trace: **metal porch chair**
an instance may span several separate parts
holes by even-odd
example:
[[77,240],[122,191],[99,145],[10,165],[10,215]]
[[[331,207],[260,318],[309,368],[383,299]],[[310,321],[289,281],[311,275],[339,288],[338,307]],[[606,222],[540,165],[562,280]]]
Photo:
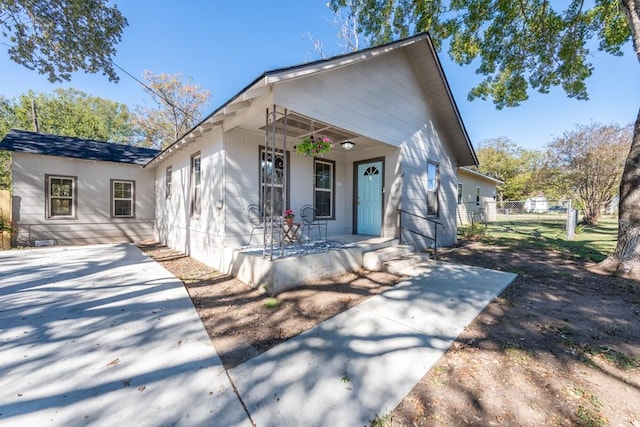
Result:
[[324,232],[325,236],[324,240],[327,241],[327,227],[328,221],[322,218],[318,218],[316,214],[316,209],[311,205],[307,204],[302,206],[300,212],[300,216],[302,220],[302,228],[301,233],[304,237],[306,229],[308,234],[313,227],[318,228],[319,238],[322,241],[322,228],[324,228]]
[[265,226],[264,219],[259,206],[256,204],[249,204],[247,208],[247,212],[249,221],[252,227],[250,239],[248,244],[250,247],[253,236],[255,229],[262,230]]

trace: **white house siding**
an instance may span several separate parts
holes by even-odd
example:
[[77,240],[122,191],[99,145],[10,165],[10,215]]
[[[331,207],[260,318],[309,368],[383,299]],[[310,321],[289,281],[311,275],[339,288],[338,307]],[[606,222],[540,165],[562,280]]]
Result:
[[[458,183],[462,184],[462,198],[461,202],[458,206],[457,221],[458,225],[464,225],[472,223],[474,217],[485,219],[490,221],[495,220],[496,216],[495,198],[496,190],[496,182],[481,177],[467,172],[462,169],[458,171]],[[480,188],[480,202],[476,203],[476,188]]]
[[[14,152],[13,157],[13,211],[18,231],[16,239],[16,245],[32,245],[41,243],[66,245],[71,244],[87,244],[132,241],[138,241],[152,238],[154,223],[154,171],[144,170],[141,166],[122,163],[94,161]],[[63,218],[47,219],[45,193],[46,175],[76,176],[77,182],[76,219]],[[135,181],[135,218],[111,218],[111,179]]]
[[[352,67],[348,66],[283,83],[278,88],[274,95],[277,104],[365,136],[382,143],[402,147],[399,167],[391,161],[386,162],[387,177],[393,181],[385,186],[397,192],[398,185],[402,185],[402,196],[400,202],[402,209],[421,215],[426,214],[426,161],[432,161],[440,165],[440,212],[438,220],[445,226],[438,230],[439,245],[454,244],[456,237],[456,163],[448,143],[437,130],[439,126],[436,122],[410,58],[405,51],[396,51],[364,61]],[[393,217],[387,216],[385,220],[385,233],[390,233],[395,226]],[[387,203],[385,210],[386,215],[394,208]],[[414,224],[424,231],[425,224]],[[400,182],[400,174],[405,174]],[[425,242],[414,242],[421,245]]]
[[[156,238],[163,244],[182,251],[200,261],[217,268],[221,267],[223,240],[224,242],[224,208],[218,208],[220,202],[224,203],[224,191],[222,187],[224,172],[224,155],[221,129],[214,129],[159,164],[155,166],[157,199],[156,204]],[[201,158],[202,201],[200,217],[191,217],[191,157],[199,151]],[[167,166],[172,167],[172,193],[170,198],[166,198],[165,175]]]
[[[225,182],[226,194],[225,198],[226,232],[225,247],[236,248],[248,244],[251,230],[247,217],[247,205],[259,202],[259,147],[264,145],[264,135],[235,130],[228,133],[225,142],[227,157]],[[324,155],[322,159],[335,161],[335,219],[328,221],[328,234],[352,234],[353,227],[353,162],[365,159],[390,155],[389,163],[397,163],[398,148],[380,145],[372,149],[348,154],[337,147],[330,153]],[[296,142],[290,140],[288,144],[289,160],[289,182],[290,202],[288,207],[295,211],[296,221],[300,220],[299,213],[302,206],[306,204],[313,204],[314,191],[313,158],[296,154],[293,148]],[[393,181],[396,169],[394,165],[386,177],[390,186]],[[258,235],[251,243],[261,242],[261,233]]]

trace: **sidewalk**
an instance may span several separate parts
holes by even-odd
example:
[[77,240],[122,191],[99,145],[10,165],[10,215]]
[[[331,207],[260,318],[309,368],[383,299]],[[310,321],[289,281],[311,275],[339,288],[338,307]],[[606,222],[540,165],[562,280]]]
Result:
[[158,264],[152,261],[131,244],[4,251],[0,256],[0,426],[199,426],[218,425],[223,426],[250,425],[249,419],[232,388],[220,361],[182,283]]
[[428,262],[402,271],[413,278],[347,311],[231,370],[230,374],[257,426],[368,426],[375,416],[387,414],[402,400],[443,354],[462,331],[517,275],[467,266],[435,262]]
[[[231,385],[219,359],[182,283],[130,244],[37,249],[0,252],[0,426],[28,426],[45,424],[55,426],[165,426],[247,426],[251,423]],[[427,262],[403,271],[412,278],[229,371],[256,426],[363,426],[394,408],[442,355],[468,323],[515,278],[514,274],[445,263]]]

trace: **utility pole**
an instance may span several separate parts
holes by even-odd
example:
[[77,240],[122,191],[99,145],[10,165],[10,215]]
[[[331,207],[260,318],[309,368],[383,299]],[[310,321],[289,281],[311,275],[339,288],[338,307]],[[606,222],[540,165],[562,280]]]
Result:
[[36,103],[35,98],[32,98],[32,114],[34,130],[35,132],[39,132],[39,128],[38,121]]

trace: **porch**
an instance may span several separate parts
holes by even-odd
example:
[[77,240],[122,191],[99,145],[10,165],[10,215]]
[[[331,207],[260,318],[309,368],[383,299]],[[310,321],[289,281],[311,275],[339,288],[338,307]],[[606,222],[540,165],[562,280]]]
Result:
[[415,253],[413,246],[401,245],[397,238],[379,237],[346,234],[328,235],[327,240],[309,240],[282,246],[266,247],[262,245],[243,248],[236,251],[230,274],[253,287],[263,287],[266,292],[273,295],[308,282],[363,269],[394,272],[430,258],[430,254],[426,252]]

